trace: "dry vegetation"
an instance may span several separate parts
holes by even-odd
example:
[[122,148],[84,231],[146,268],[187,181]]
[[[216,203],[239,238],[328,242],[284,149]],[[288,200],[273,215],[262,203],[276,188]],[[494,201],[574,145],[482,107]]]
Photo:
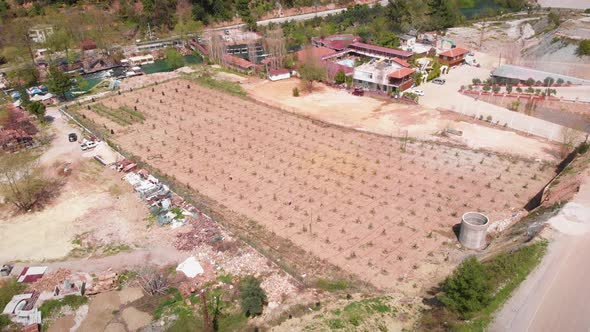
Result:
[[[248,100],[205,88],[188,81],[177,80],[101,100],[101,105],[77,110],[80,115],[106,131],[116,143],[176,180],[263,225],[271,231],[319,257],[380,287],[390,287],[407,280],[416,281],[430,273],[426,263],[439,264],[445,261],[456,240],[451,229],[465,211],[483,211],[494,221],[505,218],[521,208],[553,175],[553,169],[544,164],[426,142],[404,141],[334,127],[282,112]],[[129,114],[128,109],[141,113],[141,117]],[[126,116],[130,121],[117,120]]]

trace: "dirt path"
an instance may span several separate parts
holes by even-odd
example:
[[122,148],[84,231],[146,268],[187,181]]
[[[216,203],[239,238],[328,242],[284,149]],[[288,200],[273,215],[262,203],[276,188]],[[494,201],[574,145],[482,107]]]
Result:
[[558,215],[548,221],[557,233],[550,245],[548,252],[541,264],[518,289],[497,315],[489,331],[586,331],[590,325],[590,306],[586,303],[590,295],[590,266],[587,254],[590,250],[590,174],[587,170],[585,179],[580,191],[571,202],[565,205]]
[[[48,266],[48,272],[63,268],[75,271],[94,273],[102,272],[108,270],[118,271],[135,267],[150,265],[164,266],[170,264],[176,264],[187,258],[189,254],[177,250],[172,247],[152,247],[148,249],[139,249],[131,252],[127,252],[105,257],[98,258],[78,259],[59,262],[48,263],[43,265]],[[19,263],[15,265],[15,270],[19,270],[28,264]]]

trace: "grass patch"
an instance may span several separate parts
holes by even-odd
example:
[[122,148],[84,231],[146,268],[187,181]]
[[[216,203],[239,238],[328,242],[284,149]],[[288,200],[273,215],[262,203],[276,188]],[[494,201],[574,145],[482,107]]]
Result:
[[126,252],[131,250],[130,246],[126,244],[110,244],[108,245],[103,247],[102,250],[102,254],[106,256],[110,256],[118,254],[122,252]]
[[247,94],[244,90],[240,84],[232,82],[226,81],[217,80],[211,77],[207,76],[196,77],[194,76],[189,76],[189,80],[190,79],[202,85],[207,87],[234,95],[246,98]]
[[168,291],[168,297],[161,302],[160,302],[154,312],[154,316],[157,320],[166,315],[176,315],[180,318],[181,317],[187,317],[193,315],[192,310],[190,306],[186,304],[179,290],[175,288],[170,288]]
[[42,313],[42,317],[51,317],[59,312],[62,308],[67,306],[73,310],[77,309],[88,302],[87,298],[83,296],[73,295],[66,295],[63,299],[57,300],[50,300],[46,301],[39,307],[39,311]]
[[333,292],[345,290],[349,288],[349,285],[347,281],[343,280],[333,280],[323,279],[321,278],[316,281],[316,288],[326,291]]
[[143,121],[145,120],[145,116],[139,112],[129,107],[125,106],[119,108],[115,110],[104,105],[100,103],[98,103],[91,106],[91,110],[101,116],[106,118],[119,125],[124,126],[130,125],[134,123]]
[[20,294],[26,289],[26,285],[22,283],[18,283],[15,278],[11,278],[3,283],[0,287],[0,308],[4,309],[5,307],[10,301],[14,295]]
[[0,107],[0,126],[4,126],[10,117],[10,112],[7,108],[3,107]]
[[[490,284],[490,293],[485,303],[481,303],[481,309],[474,311],[459,311],[443,304],[436,306],[425,312],[418,323],[419,330],[440,331],[446,330],[457,331],[484,331],[492,320],[492,316],[510,296],[514,290],[518,287],[541,261],[547,249],[547,241],[541,241],[525,246],[513,252],[500,254],[484,262],[480,263],[483,268],[478,276],[473,278],[485,278]],[[444,283],[453,278],[462,277],[456,273],[446,279]],[[443,293],[444,298],[453,298],[452,294]],[[444,303],[451,304],[446,299]]]
[[220,274],[217,276],[217,280],[226,284],[231,284],[234,276],[232,274],[228,273],[226,274]]

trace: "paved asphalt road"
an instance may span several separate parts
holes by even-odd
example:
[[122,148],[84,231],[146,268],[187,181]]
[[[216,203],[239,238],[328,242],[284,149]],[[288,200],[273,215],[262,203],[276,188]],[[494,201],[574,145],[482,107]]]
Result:
[[[271,23],[283,23],[289,21],[299,21],[312,19],[317,16],[322,17],[337,14],[347,9],[346,6],[345,8],[341,8],[330,10],[325,11],[321,11],[317,13],[311,13],[291,16],[275,18],[268,19],[257,21],[257,25],[267,25]],[[206,30],[210,31],[239,28],[245,24],[237,24],[239,25],[234,25],[217,28],[211,29]],[[381,0],[377,2],[379,2],[382,6],[386,6],[389,1],[387,0]],[[375,4],[370,4],[371,7]]]
[[495,320],[490,327],[490,332],[510,331],[533,332],[550,332],[559,331],[586,332],[590,331],[590,258],[590,171],[586,171],[584,184],[579,192],[572,202],[566,204],[560,213],[549,221],[552,227],[556,229],[558,233],[550,243],[548,252],[540,265],[515,292],[512,297],[497,314]]

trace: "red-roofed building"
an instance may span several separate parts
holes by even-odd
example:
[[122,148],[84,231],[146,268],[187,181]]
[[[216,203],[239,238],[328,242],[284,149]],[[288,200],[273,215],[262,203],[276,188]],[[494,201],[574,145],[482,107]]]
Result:
[[456,47],[449,50],[442,52],[438,55],[440,63],[450,66],[455,66],[463,63],[465,59],[465,55],[469,53],[469,50],[460,47]]
[[361,37],[350,34],[338,34],[322,38],[320,37],[313,37],[310,42],[315,46],[320,47],[324,47],[332,49],[332,50],[341,51],[347,48],[351,43],[359,42],[363,39]]
[[389,59],[396,58],[400,58],[406,60],[414,54],[412,52],[389,48],[373,45],[357,42],[350,44],[349,49],[356,53],[372,57],[386,58]]
[[414,81],[412,75],[415,71],[415,69],[407,68],[403,67],[392,72],[388,75],[389,83],[390,85],[398,87],[399,91],[403,91],[409,88],[413,85]]
[[285,68],[278,68],[280,69],[271,70],[268,72],[268,76],[269,80],[274,81],[276,81],[290,78],[290,70]]
[[407,68],[411,67],[411,64],[408,62],[402,59],[398,58],[394,58],[391,60],[402,66]]
[[325,61],[325,65],[327,77],[330,81],[334,81],[335,76],[341,71],[347,76],[352,76],[354,71],[354,68],[336,63],[331,61]]
[[325,57],[337,53],[337,51],[324,47],[311,47],[305,48],[295,53],[298,62],[315,61],[321,61]]
[[251,72],[255,67],[255,65],[249,61],[229,54],[224,54],[223,57],[224,64],[228,66],[241,72]]
[[369,62],[361,65],[354,69],[353,80],[353,84],[368,90],[372,90],[387,93],[402,92],[412,86],[414,82],[412,75],[415,71],[414,69],[403,67],[395,62],[381,59],[374,59]]

